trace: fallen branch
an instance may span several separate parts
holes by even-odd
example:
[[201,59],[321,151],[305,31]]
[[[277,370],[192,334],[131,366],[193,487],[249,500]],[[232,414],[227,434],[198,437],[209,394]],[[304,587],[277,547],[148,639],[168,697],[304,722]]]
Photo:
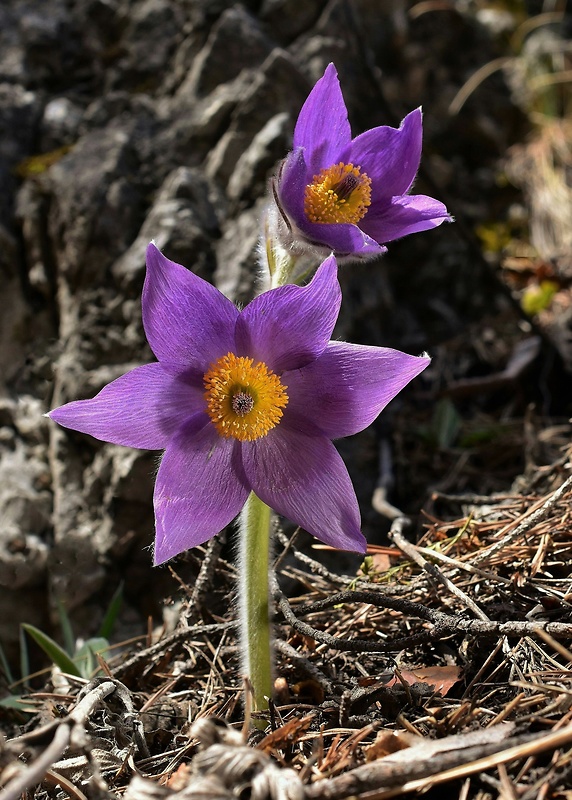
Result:
[[[462,633],[469,633],[477,636],[518,638],[539,635],[544,632],[557,638],[572,639],[572,624],[552,622],[535,622],[517,621],[499,622],[476,619],[466,619],[444,613],[405,599],[388,596],[378,591],[350,590],[336,593],[316,602],[300,607],[295,614],[274,578],[273,589],[278,607],[287,622],[296,630],[304,635],[310,636],[317,641],[342,651],[387,652],[391,650],[400,649]],[[345,603],[363,603],[400,612],[405,615],[419,618],[432,624],[432,628],[421,633],[408,637],[385,642],[360,639],[346,639],[328,634],[315,628],[299,619],[300,616],[315,613]]]
[[343,800],[348,797],[357,797],[361,800],[385,800],[405,793],[427,789],[433,785],[460,778],[548,750],[554,750],[572,742],[572,724],[552,734],[525,734],[506,739],[515,727],[503,725],[492,728],[449,737],[436,741],[424,741],[417,745],[356,768],[340,776],[323,781],[319,781],[307,787],[305,793],[306,800]]

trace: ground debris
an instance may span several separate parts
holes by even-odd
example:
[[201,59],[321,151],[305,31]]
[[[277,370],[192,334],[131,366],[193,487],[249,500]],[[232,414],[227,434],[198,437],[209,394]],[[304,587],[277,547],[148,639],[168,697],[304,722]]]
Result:
[[567,457],[520,480],[519,490],[494,497],[434,495],[416,544],[403,516],[393,521],[393,548],[386,548],[386,569],[377,569],[366,559],[357,575],[336,575],[298,546],[297,540],[279,534],[286,550],[278,555],[275,586],[277,655],[276,699],[264,719],[266,732],[249,732],[244,693],[237,667],[233,613],[215,617],[208,590],[213,575],[233,585],[233,568],[211,547],[201,606],[187,585],[194,624],[184,603],[180,611],[181,627],[142,648],[133,645],[104,666],[108,674],[89,683],[73,682],[58,715],[53,713],[53,691],[36,695],[42,714],[2,745],[2,800],[17,800],[22,790],[38,800],[63,796],[92,799],[231,798],[243,791],[258,800],[341,800],[346,797],[386,798],[423,791],[430,797],[445,783],[465,787],[465,797],[476,796],[480,787],[510,783],[521,793],[533,792],[546,782],[555,790],[565,785],[572,744],[572,598],[570,572],[572,478]]

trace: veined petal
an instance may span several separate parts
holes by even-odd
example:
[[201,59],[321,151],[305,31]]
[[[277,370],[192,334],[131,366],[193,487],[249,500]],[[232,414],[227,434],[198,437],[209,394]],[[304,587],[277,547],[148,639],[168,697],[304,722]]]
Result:
[[211,363],[232,349],[234,341],[234,326],[239,313],[234,304],[213,286],[182,266],[164,257],[153,243],[147,247],[147,270],[142,298],[143,322],[148,341],[157,358],[161,361],[197,368],[204,372]]
[[415,357],[390,348],[382,348],[337,342],[330,342],[323,355],[303,369],[286,373],[281,377],[290,398],[284,413],[283,424],[288,424],[289,415],[303,418],[330,439],[352,435],[366,428],[395,396],[416,376],[428,366],[430,358],[425,356]]
[[171,366],[154,363],[138,367],[108,384],[93,399],[74,401],[53,410],[47,415],[62,426],[90,435],[99,440],[121,445],[144,449],[163,449],[173,434],[191,415],[204,407],[203,388],[193,384],[185,375]]
[[398,129],[387,126],[382,126],[371,129],[358,136],[351,144],[348,160],[368,175],[372,182],[372,208],[378,202],[389,199],[394,196],[404,194],[410,189],[419,168],[422,145],[422,116],[421,109],[417,109],[406,116]]
[[365,231],[372,237],[381,242],[388,242],[416,232],[428,230],[436,227],[447,221],[452,221],[452,218],[444,204],[430,197],[423,195],[411,195],[393,198],[390,204],[383,209],[378,210],[372,209],[360,223]]
[[240,458],[239,444],[236,440],[219,436],[206,414],[196,415],[181,427],[170,441],[160,466],[155,486],[154,499],[156,530],[154,564],[160,564],[188,549],[205,542],[223,529],[239,512],[245,503],[250,490],[247,485]]
[[324,437],[307,435],[281,425],[264,437],[254,442],[242,444],[242,456],[245,473],[253,491],[269,506],[323,542],[339,549],[366,552],[366,542],[360,529],[360,514],[354,490],[345,465],[332,443]]
[[319,356],[327,346],[336,323],[341,301],[341,291],[337,277],[336,259],[331,255],[321,264],[311,282],[306,286],[285,285],[258,296],[242,311],[236,325],[236,339],[237,353],[265,363],[269,368],[278,373],[304,366]]
[[336,162],[338,155],[351,141],[351,132],[347,112],[335,66],[330,62],[322,78],[318,80],[301,109],[295,128],[293,142],[294,148],[305,147],[305,158],[309,168],[316,173]]

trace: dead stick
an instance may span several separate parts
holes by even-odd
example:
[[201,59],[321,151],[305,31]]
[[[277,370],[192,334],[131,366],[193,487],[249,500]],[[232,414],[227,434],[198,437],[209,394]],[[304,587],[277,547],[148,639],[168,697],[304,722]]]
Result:
[[[278,606],[286,621],[302,634],[310,636],[317,641],[342,651],[386,652],[462,633],[491,637],[505,636],[510,637],[534,636],[544,631],[553,636],[572,639],[572,624],[552,622],[530,622],[520,621],[498,622],[485,620],[465,619],[447,614],[408,600],[387,596],[378,591],[351,590],[337,593],[323,599],[299,608],[295,615],[287,599],[281,591],[275,578],[272,578],[272,587]],[[432,629],[407,638],[386,642],[339,638],[316,629],[299,619],[300,616],[324,610],[344,603],[364,603],[401,612],[402,614],[419,618],[432,623]]]
[[562,746],[569,745],[572,740],[572,726],[568,726],[562,730],[542,736],[537,736],[519,745],[517,738],[509,740],[506,745],[514,741],[514,745],[498,752],[478,759],[468,763],[461,763],[457,766],[421,779],[409,780],[397,788],[388,790],[380,789],[364,792],[355,800],[385,800],[405,794],[421,791],[425,791],[436,785],[450,781],[464,778],[476,773],[481,773],[485,770],[523,758],[532,757],[547,750],[556,750]]
[[424,743],[401,751],[393,755],[356,768],[338,777],[315,783],[306,788],[306,800],[340,800],[353,796],[363,800],[383,800],[414,789],[427,788],[433,784],[459,778],[546,750],[555,749],[572,741],[572,725],[560,731],[545,735],[525,734],[507,739],[504,725],[487,730],[494,733],[493,738],[483,737],[485,730],[448,737],[437,742]]

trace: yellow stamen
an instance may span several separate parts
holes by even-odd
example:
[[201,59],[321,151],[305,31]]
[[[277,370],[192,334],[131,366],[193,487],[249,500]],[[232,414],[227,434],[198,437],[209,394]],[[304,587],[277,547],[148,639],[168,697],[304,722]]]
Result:
[[233,437],[240,441],[253,441],[264,436],[279,423],[282,416],[282,409],[288,404],[288,395],[278,376],[274,373],[262,362],[254,363],[253,358],[239,357],[229,352],[210,366],[203,379],[206,390],[207,412],[220,435],[226,438]]
[[313,177],[313,183],[306,185],[304,204],[305,214],[310,221],[316,223],[356,223],[364,217],[371,202],[371,180],[365,173],[361,174],[360,167],[340,162],[322,171]]

